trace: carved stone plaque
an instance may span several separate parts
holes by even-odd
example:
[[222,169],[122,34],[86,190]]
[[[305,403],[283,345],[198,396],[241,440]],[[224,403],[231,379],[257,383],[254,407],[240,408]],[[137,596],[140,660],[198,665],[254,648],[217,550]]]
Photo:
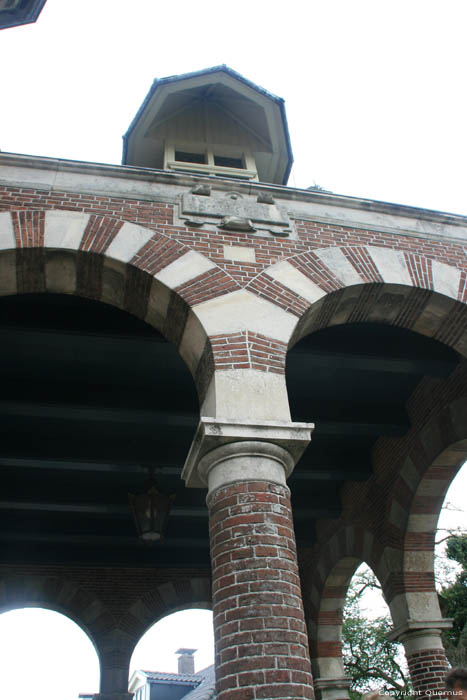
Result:
[[185,220],[188,225],[194,225],[201,228],[204,224],[208,228],[212,228],[212,225],[227,232],[245,231],[255,235],[269,235],[283,237],[293,237],[294,229],[285,209],[276,204],[272,196],[262,198],[257,196],[253,197],[246,196],[236,192],[220,193],[212,193],[206,196],[205,192],[196,195],[193,191],[182,194],[180,205],[180,219]]

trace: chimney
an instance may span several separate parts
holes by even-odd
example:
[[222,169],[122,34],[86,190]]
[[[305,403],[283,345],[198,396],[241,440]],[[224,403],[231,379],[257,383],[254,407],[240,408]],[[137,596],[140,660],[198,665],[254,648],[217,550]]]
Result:
[[194,649],[184,648],[180,648],[175,653],[180,655],[178,659],[178,674],[195,674],[194,653],[198,650]]

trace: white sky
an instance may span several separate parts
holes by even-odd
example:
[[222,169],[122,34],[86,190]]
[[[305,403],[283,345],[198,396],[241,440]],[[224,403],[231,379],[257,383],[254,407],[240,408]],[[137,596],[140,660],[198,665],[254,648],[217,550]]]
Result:
[[121,139],[154,79],[224,63],[285,100],[296,166],[288,184],[304,188],[315,183],[335,192],[466,214],[467,110],[465,29],[467,25],[466,0],[307,0],[253,0],[238,0],[233,4],[216,0],[164,2],[147,0],[48,0],[37,24],[3,31],[0,38],[3,96],[0,118],[0,148],[6,151],[119,164],[121,157]]
[[[465,28],[467,24],[467,3],[463,0],[310,0],[236,0],[235,4],[210,0],[204,2],[141,0],[48,0],[37,24],[0,32],[0,64],[2,68],[2,103],[0,113],[0,149],[4,151],[117,164],[121,161],[121,136],[125,132],[154,79],[224,63],[285,100],[295,162],[289,185],[302,188],[316,183],[337,193],[466,214],[467,110]],[[59,615],[22,626],[22,621],[45,613],[31,610],[7,613],[0,617],[1,695],[19,700],[76,700],[78,691],[96,691],[98,671],[93,650],[81,630]],[[182,617],[172,634],[166,626],[135,661],[136,666],[175,671],[175,649],[182,646],[198,648],[197,669],[209,664],[213,644],[207,623]],[[467,472],[464,468],[461,487],[456,489],[458,495],[467,491]],[[71,637],[70,627],[77,632],[92,654]],[[44,690],[40,690],[40,679],[45,673]],[[170,622],[159,622],[159,631]]]

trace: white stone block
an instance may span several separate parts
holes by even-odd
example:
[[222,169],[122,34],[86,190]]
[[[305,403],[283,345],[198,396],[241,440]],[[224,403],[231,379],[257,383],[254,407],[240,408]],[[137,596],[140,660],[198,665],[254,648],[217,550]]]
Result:
[[432,532],[436,527],[438,518],[438,514],[411,514],[409,518],[408,525],[408,530],[411,532],[425,533]]
[[431,572],[433,569],[433,565],[434,557],[432,552],[426,551],[410,551],[405,557],[405,571],[410,572]]
[[223,247],[224,255],[224,259],[242,262],[256,262],[256,258],[255,249],[249,247],[228,245],[224,245]]
[[193,309],[203,324],[209,336],[224,333],[232,333],[247,330],[288,343],[297,321],[296,317],[270,302],[257,296],[249,291],[242,289],[196,305]]
[[313,282],[305,275],[287,261],[282,261],[267,269],[265,273],[308,301],[312,303],[325,296],[326,292]]
[[460,277],[461,272],[456,268],[447,264],[433,260],[432,265],[433,289],[435,291],[455,299],[459,298],[458,297]]
[[179,353],[189,368],[194,373],[202,356],[206,343],[207,337],[201,325],[199,320],[194,313],[190,311],[187,320],[179,348]]
[[318,628],[318,633],[317,637],[319,642],[335,642],[340,641],[341,637],[341,633],[340,626],[334,625],[320,625]]
[[400,284],[413,286],[409,271],[407,267],[404,255],[402,251],[394,250],[387,248],[383,248],[368,246],[367,249],[375,264],[383,280],[388,283]]
[[[341,659],[334,657],[319,657],[317,660],[317,664],[319,668],[319,678],[338,678],[343,676],[343,665]],[[338,697],[340,698],[344,697],[342,691],[340,691]],[[330,700],[329,699],[326,694],[326,700]]]
[[16,244],[11,216],[10,212],[4,212],[0,214],[0,250],[12,249],[16,249]]
[[363,281],[360,275],[346,257],[340,248],[325,248],[314,252],[339,281],[348,286],[356,284],[361,284]]
[[214,263],[203,255],[195,251],[191,250],[183,255],[179,258],[168,265],[155,275],[155,278],[162,282],[172,290],[217,266]]
[[145,321],[162,332],[163,325],[166,318],[171,295],[170,290],[153,278],[152,281],[150,294],[149,296]]
[[45,219],[44,242],[45,247],[78,250],[80,246],[83,235],[89,220],[90,215],[82,212],[67,212],[55,210],[45,211]]
[[430,479],[426,478],[421,481],[417,492],[419,496],[426,497],[431,497],[435,498],[439,495],[440,491],[440,487],[442,488],[443,484],[441,480],[437,479]]
[[430,592],[407,592],[406,594],[409,611],[409,618],[419,621],[425,620],[429,621],[441,618],[436,591]]
[[155,232],[147,228],[127,222],[125,222],[120,230],[111,243],[106,251],[105,255],[123,262],[129,262],[134,256],[155,234]]
[[284,375],[251,369],[239,369],[216,372],[209,386],[206,397],[201,410],[201,415],[213,417],[226,417],[234,419],[257,420],[271,420],[291,421],[286,385]]

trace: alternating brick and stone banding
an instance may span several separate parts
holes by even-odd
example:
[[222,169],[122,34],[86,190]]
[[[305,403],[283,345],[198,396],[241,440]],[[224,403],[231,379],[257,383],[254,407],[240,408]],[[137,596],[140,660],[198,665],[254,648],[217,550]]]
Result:
[[[341,496],[344,508],[342,523],[323,523],[320,535],[321,546],[314,551],[312,559],[302,558],[300,563],[306,618],[309,631],[313,673],[316,678],[339,677],[340,652],[337,642],[340,638],[340,614],[346,589],[353,571],[359,563],[366,562],[374,571],[380,582],[394,622],[393,638],[404,643],[413,681],[420,694],[427,690],[443,693],[446,662],[441,640],[441,632],[450,626],[450,621],[441,619],[434,579],[434,543],[437,520],[446,490],[465,459],[467,434],[467,401],[464,392],[466,367],[465,362],[444,382],[426,378],[412,396],[409,405],[412,427],[403,438],[379,438],[374,449],[374,475],[364,484],[348,482]],[[343,573],[338,585],[334,585],[336,572]],[[326,684],[323,688],[323,698],[330,687]],[[349,522],[354,522],[356,527],[345,526]]]
[[345,674],[342,658],[342,617],[347,590],[354,572],[363,561],[376,568],[380,561],[377,544],[372,533],[360,527],[355,528],[347,526],[337,530],[328,541],[329,546],[313,557],[313,561],[306,556],[301,559],[300,564],[305,612],[309,639],[312,670],[318,698],[324,700],[344,700],[349,697],[348,692],[350,681]]
[[[438,610],[433,577],[433,533],[443,494],[467,452],[466,361],[444,381],[424,377],[407,404],[411,427],[402,438],[379,438],[372,451],[372,473],[365,483],[346,481],[340,493],[342,518],[317,522],[315,548],[301,552],[299,579],[289,495],[285,480],[299,455],[293,444],[305,444],[304,428],[291,423],[285,372],[287,349],[310,333],[336,325],[354,323],[385,323],[429,336],[467,356],[467,276],[465,249],[467,219],[311,192],[292,192],[277,185],[265,194],[256,183],[234,183],[246,205],[273,199],[286,212],[293,235],[273,235],[266,230],[231,230],[180,216],[180,202],[199,182],[191,176],[0,155],[6,173],[0,179],[0,295],[47,292],[74,294],[116,306],[148,322],[174,344],[196,380],[200,403],[204,424],[206,433],[192,444],[195,451],[209,442],[209,448],[188,459],[187,484],[209,489],[213,598],[216,634],[218,697],[222,700],[310,698],[313,694],[309,649],[317,694],[324,700],[345,700],[349,683],[343,672],[340,639],[342,606],[349,579],[360,562],[368,562],[380,581],[394,621],[394,637],[404,642],[414,686],[419,691],[440,691],[446,666],[439,635],[446,626]],[[0,587],[0,608],[34,604],[57,606],[87,629],[100,653],[102,671],[101,700],[125,700],[129,659],[137,640],[152,623],[175,608],[211,605],[210,580],[205,571],[136,572],[89,568],[67,570],[9,567]],[[209,192],[231,197],[232,181],[210,182]],[[118,576],[119,588],[104,602],[114,576]]]

